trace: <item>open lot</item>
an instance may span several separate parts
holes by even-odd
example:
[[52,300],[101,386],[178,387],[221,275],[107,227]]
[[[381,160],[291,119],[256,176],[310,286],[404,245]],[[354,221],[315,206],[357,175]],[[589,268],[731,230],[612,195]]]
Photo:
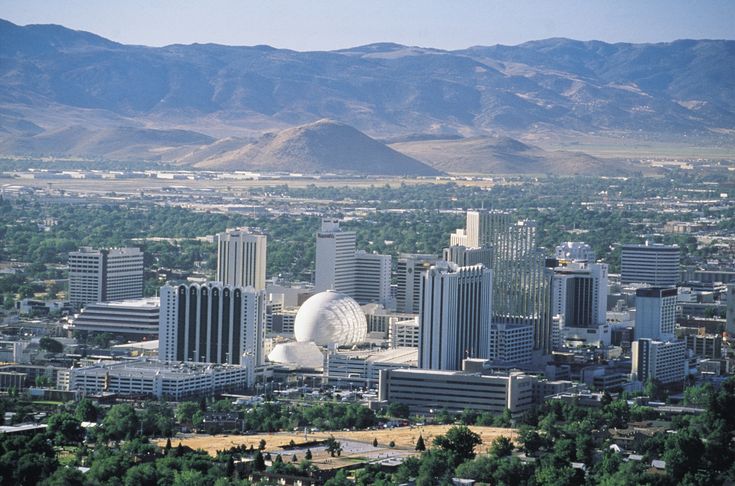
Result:
[[[359,431],[341,431],[308,433],[305,439],[310,441],[327,439],[331,435],[340,441],[343,451],[340,457],[331,458],[323,447],[311,447],[314,464],[324,470],[364,461],[375,461],[414,454],[414,448],[419,435],[423,436],[428,447],[435,437],[443,434],[452,426],[448,425],[429,425],[421,426]],[[263,438],[266,442],[266,451],[272,454],[283,454],[284,460],[288,462],[295,453],[299,461],[303,459],[307,448],[284,450],[279,446],[286,446],[292,439],[296,444],[305,442],[304,433],[281,432],[272,434],[242,435],[191,435],[172,438],[174,448],[179,443],[195,449],[203,449],[213,456],[217,450],[222,450],[243,444],[249,448],[252,444],[256,449]],[[484,451],[495,438],[502,435],[515,439],[517,432],[513,429],[491,427],[471,426],[470,428],[481,436],[483,442],[478,451]],[[373,438],[378,440],[378,447],[372,447]],[[396,443],[394,449],[387,446],[392,440]],[[159,440],[158,445],[163,446],[166,440]]]

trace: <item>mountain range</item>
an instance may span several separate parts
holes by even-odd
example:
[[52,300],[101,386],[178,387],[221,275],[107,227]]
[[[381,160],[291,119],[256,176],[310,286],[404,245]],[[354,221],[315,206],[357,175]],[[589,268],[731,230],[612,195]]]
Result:
[[[552,38],[513,46],[474,47],[452,51],[384,43],[326,52],[300,52],[263,46],[241,47],[209,44],[173,45],[157,48],[120,44],[95,35],[54,25],[19,26],[0,19],[0,154],[72,154],[121,159],[165,160],[202,167],[233,167],[232,158],[217,156],[227,152],[239,152],[240,166],[273,167],[290,150],[313,157],[302,168],[323,167],[336,148],[320,153],[314,146],[296,148],[284,143],[285,139],[306,137],[295,128],[330,118],[344,136],[348,126],[385,141],[403,140],[390,146],[408,155],[401,161],[426,174],[411,156],[442,170],[454,163],[436,160],[437,140],[459,154],[473,173],[488,151],[503,155],[495,146],[516,139],[530,148],[515,147],[514,154],[545,162],[535,165],[553,171],[555,159],[573,160],[575,169],[600,170],[600,161],[578,155],[552,154],[527,144],[541,136],[605,134],[652,139],[724,140],[733,143],[735,123],[735,40],[686,40],[656,44],[612,44]],[[387,147],[367,143],[380,152],[381,167],[390,166]],[[358,131],[347,138],[364,144],[368,142]]]

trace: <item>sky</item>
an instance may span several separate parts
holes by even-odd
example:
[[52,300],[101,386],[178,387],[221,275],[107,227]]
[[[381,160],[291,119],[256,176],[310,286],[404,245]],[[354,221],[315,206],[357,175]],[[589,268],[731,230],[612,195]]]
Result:
[[516,44],[531,40],[556,37],[613,42],[664,42],[682,38],[735,39],[735,0],[409,0],[199,0],[0,0],[0,17],[20,25],[53,23],[79,30],[86,30],[121,43],[159,46],[177,43],[216,43],[230,45],[266,45],[297,50],[330,50],[378,42],[389,42],[446,49],[459,49],[475,45]]

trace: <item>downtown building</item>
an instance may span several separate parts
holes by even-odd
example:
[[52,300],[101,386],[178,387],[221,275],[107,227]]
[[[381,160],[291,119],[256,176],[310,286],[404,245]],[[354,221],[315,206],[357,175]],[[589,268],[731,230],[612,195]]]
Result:
[[361,304],[378,303],[386,306],[390,300],[391,259],[390,255],[383,255],[356,250],[356,233],[352,231],[345,231],[340,228],[338,219],[322,219],[321,229],[316,236],[315,292],[321,292],[327,290],[331,290],[348,295]]
[[217,280],[225,285],[239,287],[252,287],[256,290],[264,290],[266,285],[266,270],[267,236],[249,228],[240,228],[236,229],[229,229],[225,232],[217,234],[215,238],[217,246]]
[[680,281],[680,248],[675,245],[671,246],[646,242],[646,244],[629,244],[623,245],[621,255],[621,283],[625,284],[634,283],[644,283],[652,286],[661,287],[675,286]]
[[432,266],[441,261],[435,255],[425,254],[400,254],[397,261],[396,278],[397,285],[396,292],[396,303],[398,312],[418,314],[421,307],[421,284],[423,274],[429,270]]
[[537,247],[536,224],[527,220],[516,221],[510,213],[500,211],[478,210],[467,212],[466,229],[457,231],[451,238],[451,242],[464,241],[467,248],[492,248],[490,269],[493,273],[492,308],[492,320],[494,324],[505,324],[528,325],[533,329],[533,350],[542,354],[550,354],[552,345],[552,316],[550,310],[550,294],[551,270],[547,268],[547,260],[543,252]]
[[94,249],[90,247],[82,247],[78,251],[70,252],[68,257],[69,275],[69,300],[74,307],[80,308],[90,303],[117,301],[129,299],[135,299],[143,297],[143,284],[144,256],[139,248]]
[[264,364],[265,312],[265,292],[248,287],[226,286],[219,282],[210,282],[205,284],[167,285],[161,288],[160,297],[159,342],[159,358],[166,362],[218,363],[245,366],[248,371],[248,385],[254,384],[256,368]]
[[419,368],[438,370],[460,370],[463,358],[489,358],[493,284],[492,272],[482,265],[467,267],[459,267],[450,263],[442,262],[430,268],[423,276],[421,283],[421,304],[419,316]]

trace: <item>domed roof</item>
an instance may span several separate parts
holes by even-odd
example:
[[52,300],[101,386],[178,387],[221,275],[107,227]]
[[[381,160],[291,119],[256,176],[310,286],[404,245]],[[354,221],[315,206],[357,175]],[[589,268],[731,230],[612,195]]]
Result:
[[324,356],[318,346],[312,342],[290,342],[277,344],[268,356],[268,361],[290,366],[295,366],[299,368],[319,369],[323,368],[324,362]]
[[365,315],[357,302],[349,296],[329,290],[316,294],[305,301],[299,309],[295,318],[294,331],[296,340],[300,342],[307,342],[311,341],[318,345],[323,346],[335,343],[339,346],[347,346],[363,342],[367,334],[367,325]]

